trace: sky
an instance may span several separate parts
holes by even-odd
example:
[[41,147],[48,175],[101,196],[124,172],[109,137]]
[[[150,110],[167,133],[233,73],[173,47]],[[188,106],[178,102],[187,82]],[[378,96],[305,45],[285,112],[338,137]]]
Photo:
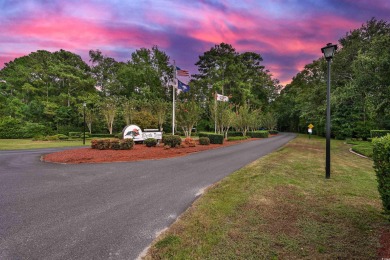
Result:
[[180,68],[189,70],[192,75],[198,72],[195,64],[202,54],[221,42],[230,44],[240,53],[248,51],[259,53],[263,58],[263,64],[283,85],[288,84],[295,75],[306,65],[323,56],[320,49],[330,42],[336,43],[350,31],[358,28],[373,17],[390,22],[390,0],[198,0],[180,0],[174,1],[154,0],[0,0],[0,69],[8,62],[38,50],[56,51],[63,49],[78,54],[88,63],[88,50],[101,50],[103,54],[121,61],[128,61],[132,52],[141,48],[152,48],[155,44],[171,58]]

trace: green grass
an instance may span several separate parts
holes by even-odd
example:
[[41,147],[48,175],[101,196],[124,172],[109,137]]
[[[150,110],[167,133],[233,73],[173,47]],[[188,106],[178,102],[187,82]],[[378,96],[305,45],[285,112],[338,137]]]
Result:
[[[30,139],[0,139],[0,150],[4,150],[25,149],[48,148],[64,147],[75,146],[83,146],[83,141],[81,140],[69,141],[33,141]],[[86,146],[90,146],[90,140],[86,140]]]
[[373,146],[371,142],[365,141],[347,141],[348,144],[352,144],[352,150],[357,153],[361,154],[368,157],[372,158],[373,152]]
[[352,154],[348,151],[350,146],[340,141],[332,140],[331,163],[331,179],[325,179],[325,139],[300,136],[284,147],[273,153],[256,161],[231,175],[212,187],[161,236],[150,249],[146,259],[339,259],[376,259],[379,242],[380,228],[389,228],[389,224],[381,213],[382,207],[378,192],[376,179],[371,161]]

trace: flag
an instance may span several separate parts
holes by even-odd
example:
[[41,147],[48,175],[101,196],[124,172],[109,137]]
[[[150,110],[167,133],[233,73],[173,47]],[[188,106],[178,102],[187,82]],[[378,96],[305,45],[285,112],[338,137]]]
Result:
[[229,97],[227,96],[226,96],[216,93],[216,100],[218,101],[222,101],[226,102],[229,101]]
[[176,67],[176,72],[178,76],[189,76],[189,71],[180,69],[179,67]]
[[184,83],[179,80],[178,81],[178,89],[182,91],[183,92],[188,92],[189,90],[189,85],[184,84]]

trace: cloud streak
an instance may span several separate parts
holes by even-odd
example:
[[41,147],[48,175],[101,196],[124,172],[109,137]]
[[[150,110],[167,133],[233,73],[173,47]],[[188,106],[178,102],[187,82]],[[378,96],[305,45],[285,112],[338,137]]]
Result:
[[369,1],[357,0],[303,1],[293,0],[283,1],[279,0],[267,1],[243,0],[239,4],[232,0],[173,1],[150,1],[89,0],[81,2],[74,0],[33,0],[19,1],[5,0],[0,5],[2,12],[0,34],[0,67],[11,60],[37,50],[42,49],[53,51],[64,49],[77,53],[88,62],[88,50],[99,49],[104,53],[121,61],[129,60],[131,52],[142,47],[150,48],[155,44],[179,64],[189,69],[191,73],[196,73],[195,63],[200,55],[215,45],[223,42],[231,44],[238,52],[251,51],[259,53],[264,57],[264,65],[285,85],[306,64],[321,56],[320,48],[328,42],[335,42],[349,31],[358,27],[371,18],[386,19],[390,11],[390,5],[387,0]]

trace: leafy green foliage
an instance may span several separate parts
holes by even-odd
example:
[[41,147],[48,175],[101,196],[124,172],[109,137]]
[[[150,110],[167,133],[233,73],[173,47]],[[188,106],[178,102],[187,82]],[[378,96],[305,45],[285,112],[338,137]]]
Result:
[[371,137],[372,138],[386,136],[388,134],[390,134],[390,130],[372,130],[370,131]]
[[207,137],[200,137],[199,140],[199,144],[202,145],[209,145],[210,143],[210,139]]
[[144,144],[148,147],[156,147],[157,143],[157,140],[154,138],[146,138],[148,139],[144,140]]
[[268,138],[269,136],[269,132],[267,131],[256,131],[252,132],[249,132],[246,134],[252,138]]
[[211,144],[223,144],[224,139],[224,135],[220,134],[209,133],[201,132],[199,133],[199,137],[208,137],[210,141]]
[[376,174],[378,182],[378,190],[381,197],[385,214],[389,216],[390,221],[390,134],[380,138],[376,138],[372,140],[373,146],[373,155],[374,167]]
[[234,141],[245,140],[252,137],[248,136],[234,136],[232,137],[228,137],[227,141]]
[[[365,140],[370,137],[370,129],[390,129],[390,76],[389,72],[390,56],[390,51],[388,47],[390,43],[390,26],[387,22],[371,19],[359,28],[349,32],[338,41],[340,46],[331,63],[331,86],[332,136],[337,139],[354,138],[361,138]],[[325,135],[326,95],[327,63],[323,57],[305,66],[303,70],[294,77],[291,83],[282,90],[274,105],[280,130],[307,132],[307,126],[311,123],[315,126],[314,130],[319,135]]]
[[164,135],[162,141],[165,145],[167,145],[171,147],[175,147],[181,144],[182,141],[180,136],[176,135]]
[[134,141],[131,139],[121,139],[120,142],[120,149],[123,150],[128,150],[133,149],[134,145]]

